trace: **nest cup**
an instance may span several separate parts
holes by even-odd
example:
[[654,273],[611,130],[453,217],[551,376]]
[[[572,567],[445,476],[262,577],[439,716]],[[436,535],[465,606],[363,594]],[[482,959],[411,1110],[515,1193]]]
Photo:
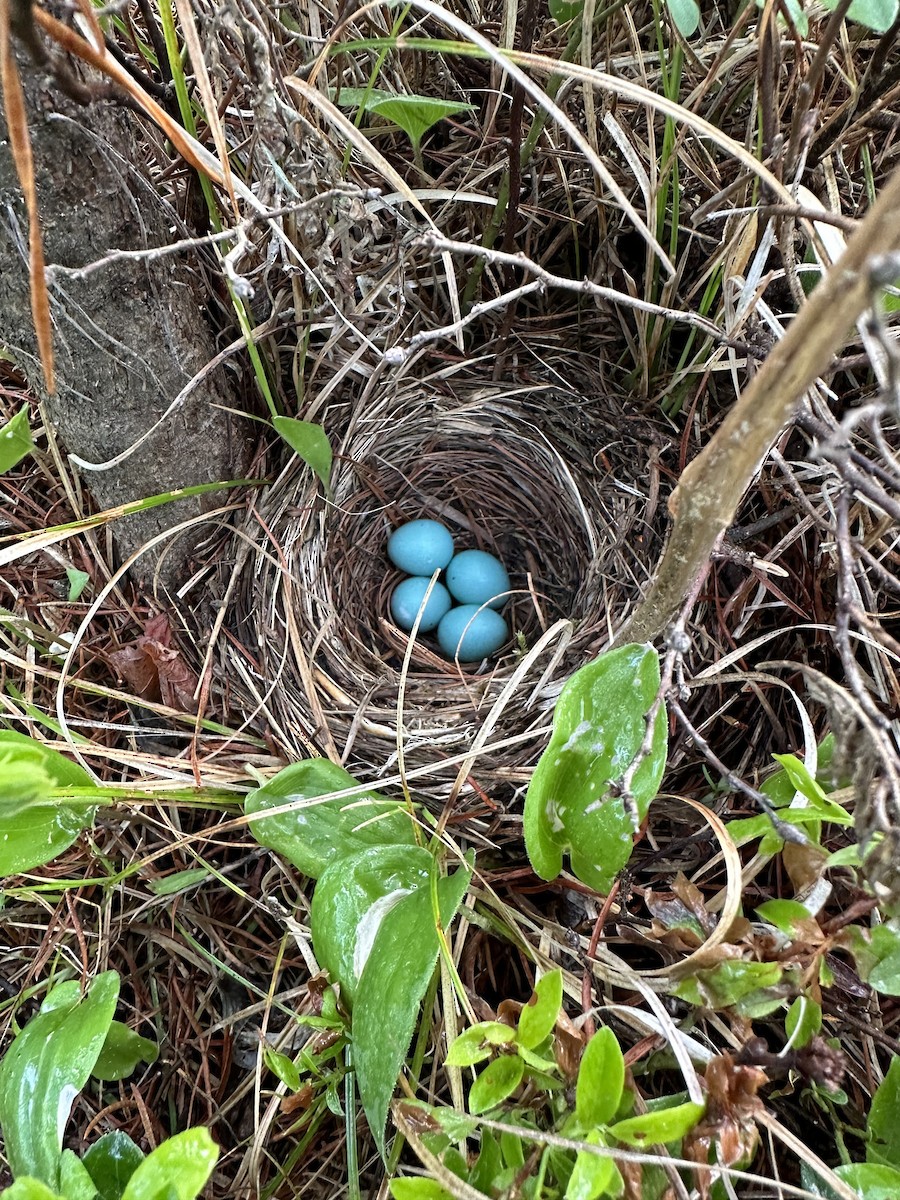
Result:
[[[308,467],[295,459],[287,467],[244,532],[257,544],[241,576],[229,624],[245,646],[255,640],[260,672],[251,671],[244,656],[234,662],[271,731],[291,756],[306,757],[314,748],[370,778],[395,770],[400,746],[406,771],[427,768],[416,780],[416,792],[442,799],[466,760],[481,786],[524,783],[545,742],[550,708],[565,677],[605,645],[645,583],[656,544],[644,521],[647,501],[634,477],[646,476],[647,448],[628,435],[629,419],[600,402],[555,386],[504,387],[456,380],[406,384],[371,408],[360,406],[336,448],[331,503],[325,500]],[[402,577],[386,558],[387,537],[402,523],[424,517],[440,520],[451,530],[457,551],[475,547],[495,554],[507,568],[513,590],[503,610],[512,632],[510,642],[487,664],[457,664],[442,657],[431,634],[413,641],[390,621],[389,595]]]

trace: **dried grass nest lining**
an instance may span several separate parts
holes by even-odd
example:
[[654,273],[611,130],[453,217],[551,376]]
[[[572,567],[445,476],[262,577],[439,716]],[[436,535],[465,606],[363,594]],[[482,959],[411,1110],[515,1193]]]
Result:
[[[407,639],[390,621],[388,603],[400,575],[386,559],[386,538],[398,524],[421,517],[440,519],[451,529],[458,550],[475,547],[493,552],[504,561],[516,593],[504,611],[519,638],[481,673],[463,671],[440,657],[430,636],[413,646],[403,697],[403,744],[406,769],[432,764],[426,782],[443,789],[459,770],[444,760],[468,752],[492,707],[544,630],[558,626],[546,649],[534,657],[491,730],[492,744],[543,726],[560,681],[605,644],[648,576],[654,540],[644,525],[647,449],[622,429],[628,422],[603,402],[553,387],[454,384],[452,393],[410,383],[375,407],[355,414],[335,456],[332,505],[321,500],[308,468],[294,459],[261,506],[262,521],[248,525],[259,548],[238,595],[235,628],[246,643],[249,623],[256,625],[262,676],[251,689],[266,701],[272,731],[290,754],[307,756],[310,741],[323,752],[378,775],[396,763],[398,704]],[[477,761],[481,786],[499,776],[516,783],[518,772],[537,761],[543,739],[530,738]]]

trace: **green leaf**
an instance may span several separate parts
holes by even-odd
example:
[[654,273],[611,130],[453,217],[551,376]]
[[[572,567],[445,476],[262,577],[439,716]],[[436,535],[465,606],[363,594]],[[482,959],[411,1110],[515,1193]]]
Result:
[[0,878],[30,870],[55,858],[73,844],[83,830],[92,826],[97,804],[54,795],[58,791],[93,786],[93,781],[85,770],[56,751],[28,736],[9,730],[0,730]]
[[608,1123],[618,1111],[624,1090],[625,1064],[623,1055],[613,1031],[607,1027],[603,1027],[592,1037],[585,1050],[580,1064],[576,1088],[576,1100],[575,1111],[578,1124],[585,1131]]
[[495,1195],[495,1182],[503,1168],[503,1163],[499,1143],[495,1134],[488,1130],[483,1130],[481,1136],[481,1145],[478,1157],[471,1171],[469,1181],[471,1186],[487,1195]]
[[[877,33],[885,33],[892,25],[896,19],[898,12],[898,0],[854,0],[847,13],[847,18],[856,21]],[[829,10],[834,10],[837,6],[839,0],[823,0],[824,7]]]
[[211,877],[211,871],[205,867],[194,867],[175,872],[158,879],[147,881],[147,888],[156,896],[168,896],[183,892],[204,882]]
[[[390,1100],[411,1041],[420,1007],[440,950],[430,888],[421,888],[397,902],[381,923],[358,983],[352,1021],[353,1064],[356,1070],[360,1098],[373,1136],[383,1156],[385,1149],[385,1127]],[[446,930],[468,889],[472,871],[460,868],[454,875],[437,880],[440,921]]]
[[560,25],[565,25],[579,18],[584,11],[584,0],[549,0],[548,6],[551,17]]
[[250,792],[245,799],[244,810],[247,815],[293,803],[299,805],[293,811],[251,822],[249,827],[257,841],[281,854],[306,875],[316,880],[329,865],[370,846],[416,845],[414,826],[406,806],[370,790],[349,798],[306,804],[321,796],[359,786],[357,781],[341,767],[322,757],[295,763],[281,771],[263,787]]
[[679,1140],[696,1125],[705,1110],[703,1105],[691,1102],[681,1104],[625,1119],[609,1127],[608,1132],[610,1137],[631,1146],[641,1147],[653,1144],[665,1144]]
[[65,569],[69,584],[68,596],[67,597],[69,603],[73,603],[79,599],[90,579],[90,574],[73,567],[69,567]]
[[82,1161],[91,1177],[101,1200],[120,1200],[129,1180],[144,1158],[143,1153],[127,1134],[119,1129],[103,1136],[87,1150]]
[[25,406],[0,428],[0,474],[7,473],[33,450],[34,444],[28,422],[28,408]]
[[300,1072],[295,1062],[287,1056],[276,1051],[267,1045],[263,1051],[264,1063],[273,1074],[292,1091],[297,1092],[301,1086],[301,1079]]
[[460,1067],[472,1066],[490,1057],[495,1047],[516,1041],[516,1031],[509,1026],[499,1022],[482,1022],[468,1028],[454,1040],[448,1051],[445,1061],[445,1065]]
[[546,974],[536,983],[533,996],[521,1011],[518,1024],[517,1042],[526,1049],[533,1050],[552,1034],[562,1005],[563,988],[562,973],[557,969]]
[[435,124],[447,117],[464,112],[474,111],[475,106],[469,103],[449,101],[415,94],[399,95],[381,89],[343,88],[340,93],[339,102],[343,106],[363,107],[364,111],[380,115],[403,130],[417,150],[425,133]]
[[863,1200],[896,1200],[900,1194],[900,1171],[890,1166],[871,1163],[845,1165],[835,1169],[835,1174],[844,1182],[854,1189]]
[[0,1194],[0,1200],[67,1200],[67,1198],[60,1195],[38,1180],[25,1176],[15,1180],[11,1186],[3,1190]]
[[866,1156],[869,1161],[900,1168],[900,1057],[894,1056],[883,1080],[873,1096],[868,1119],[868,1131],[870,1139]]
[[492,1062],[481,1072],[471,1087],[469,1098],[469,1109],[474,1114],[479,1114],[494,1108],[513,1093],[522,1081],[526,1065],[518,1055],[503,1055]]
[[330,479],[333,455],[330,442],[323,428],[317,424],[289,417],[277,416],[272,419],[277,432],[296,454],[312,468],[324,486],[327,497],[331,497]]
[[[570,851],[573,872],[584,882],[604,893],[631,856],[634,828],[622,799],[612,794],[611,786],[628,770],[645,736],[645,715],[657,696],[660,680],[658,656],[651,646],[630,644],[605,653],[575,673],[565,685],[556,706],[552,737],[536,768],[526,795],[524,818],[526,848],[534,870],[544,879],[553,879],[561,872],[563,851]],[[642,820],[657,792],[666,761],[667,729],[663,710],[656,717],[651,751],[635,771],[632,787],[638,818]]]
[[696,0],[666,0],[667,6],[677,29],[682,36],[687,38],[693,35],[699,26],[700,20],[700,10]]
[[452,1193],[448,1192],[436,1181],[422,1177],[415,1178],[410,1177],[391,1180],[389,1186],[392,1196],[397,1200],[453,1200]]
[[136,1033],[123,1023],[118,1021],[113,1021],[95,1065],[91,1073],[95,1078],[105,1081],[116,1081],[127,1078],[135,1069],[139,1062],[155,1064],[160,1050],[155,1042]]
[[97,1192],[92,1179],[84,1164],[72,1150],[64,1148],[60,1157],[59,1168],[60,1190],[67,1200],[96,1200]]
[[781,764],[794,788],[807,799],[811,810],[821,819],[840,825],[849,825],[853,823],[853,816],[840,805],[828,797],[820,785],[812,776],[801,761],[793,755],[788,754],[782,755],[776,754],[772,757]]
[[[886,995],[900,995],[900,933],[890,921],[872,928],[870,939],[866,940],[861,931],[855,929],[855,940],[850,947],[861,975],[873,987]],[[854,938],[854,926],[846,931],[847,938]]]
[[89,1078],[110,1027],[118,997],[119,977],[113,970],[96,977],[82,1000],[78,983],[74,981],[61,982],[49,992],[38,1014],[32,1018],[10,1046],[0,1065],[0,1119],[8,1161],[14,1177],[31,1176],[57,1191],[60,1185],[59,1172],[63,1133],[72,1103]]
[[791,1005],[785,1019],[785,1030],[793,1048],[799,1048],[807,1045],[810,1041],[820,1030],[822,1026],[822,1013],[821,1006],[807,996],[802,995],[797,997]]
[[356,997],[359,981],[383,921],[397,904],[421,887],[427,891],[434,860],[425,849],[414,846],[370,846],[350,857],[343,858],[325,870],[316,886],[311,907],[311,924],[313,945],[318,961],[341,986],[342,995],[351,1009]]
[[813,919],[808,909],[798,901],[786,899],[777,899],[762,903],[756,908],[757,915],[764,921],[772,925],[786,935],[793,936],[796,932],[798,925],[803,922],[808,922]]
[[[614,1161],[611,1157],[604,1157],[579,1150],[565,1193],[565,1200],[593,1200],[605,1194],[618,1194],[621,1189],[621,1177]],[[605,1145],[601,1134],[593,1129],[585,1139],[590,1145]]]
[[175,1135],[164,1141],[144,1159],[131,1176],[120,1200],[195,1200],[209,1179],[220,1151],[205,1127],[196,1127]]
[[729,1007],[758,989],[772,987],[780,982],[782,969],[779,963],[763,963],[739,960],[726,960],[714,967],[697,971],[691,976],[679,982],[672,990],[675,995],[696,1006],[717,1009]]

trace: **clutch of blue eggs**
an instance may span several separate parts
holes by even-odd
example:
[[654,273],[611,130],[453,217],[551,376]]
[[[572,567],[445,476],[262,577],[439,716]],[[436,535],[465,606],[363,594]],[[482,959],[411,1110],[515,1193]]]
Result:
[[[449,659],[465,662],[479,662],[497,652],[510,639],[509,626],[499,611],[509,598],[510,582],[506,569],[496,556],[473,548],[456,553],[452,535],[442,523],[430,519],[418,519],[394,529],[388,541],[387,552],[391,562],[408,576],[393,591],[390,602],[391,617],[399,628],[410,632],[419,618],[419,633],[434,633],[443,654]],[[443,582],[430,583],[435,571],[443,571]]]

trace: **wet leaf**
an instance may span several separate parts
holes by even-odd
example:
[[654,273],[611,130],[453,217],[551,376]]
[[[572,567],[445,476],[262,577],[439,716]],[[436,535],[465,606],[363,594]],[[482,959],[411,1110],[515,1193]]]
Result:
[[91,1074],[96,1078],[105,1081],[116,1081],[129,1077],[140,1062],[155,1064],[160,1050],[155,1042],[136,1033],[123,1023],[118,1021],[113,1021]]
[[0,877],[16,874],[52,860],[71,846],[83,830],[91,826],[98,806],[92,796],[93,802],[54,794],[60,791],[93,787],[93,781],[86,771],[55,750],[28,736],[9,730],[0,730]]
[[25,406],[0,428],[0,474],[4,474],[15,466],[33,450],[34,445],[28,421],[28,408]]
[[73,1102],[89,1078],[109,1031],[118,996],[120,978],[112,970],[97,977],[82,1000],[79,984],[73,980],[60,983],[49,992],[38,1014],[32,1018],[10,1046],[0,1065],[0,1123],[10,1168],[14,1176],[31,1176],[53,1189],[60,1189],[60,1156],[64,1130]]
[[[435,967],[439,949],[430,887],[423,887],[400,900],[383,919],[358,984],[352,1022],[353,1064],[356,1070],[360,1098],[371,1130],[382,1156],[385,1150],[385,1126],[391,1097],[411,1042],[421,1003]],[[460,868],[454,875],[437,880],[440,920],[446,930],[468,889],[471,871]]]
[[350,1008],[354,1004],[360,978],[382,923],[396,905],[418,889],[428,887],[434,860],[426,850],[413,846],[369,846],[356,854],[342,858],[324,871],[319,880],[313,896],[310,921],[314,948],[318,961],[340,985],[343,998]]
[[[570,853],[573,871],[582,881],[605,893],[631,856],[634,828],[622,798],[614,796],[611,785],[624,776],[642,743],[646,727],[644,717],[656,698],[660,682],[658,656],[651,646],[630,644],[605,653],[575,673],[567,682],[557,702],[551,740],[534,773],[526,795],[524,821],[527,853],[536,872],[544,879],[554,879],[561,871],[564,850]],[[667,735],[664,711],[657,713],[651,750],[635,771],[632,787],[638,819],[642,819],[658,790],[666,760]]]
[[294,1061],[287,1056],[276,1051],[267,1045],[263,1051],[263,1060],[268,1069],[293,1092],[299,1091],[301,1086],[301,1078],[299,1070]]
[[871,1163],[845,1165],[835,1169],[835,1174],[856,1191],[862,1200],[896,1200],[900,1194],[900,1171],[891,1166]]
[[144,1159],[131,1176],[120,1200],[195,1200],[209,1179],[218,1157],[219,1151],[206,1128],[197,1127],[172,1136],[164,1141]]
[[292,812],[251,822],[249,827],[257,841],[283,855],[306,875],[316,880],[329,865],[370,846],[401,845],[416,846],[413,822],[405,805],[368,790],[353,797],[300,806],[301,802],[358,786],[357,780],[341,767],[323,758],[305,760],[287,767],[261,788],[248,793],[244,803],[244,813],[251,814],[293,803],[299,804]]
[[120,1200],[129,1180],[144,1158],[144,1154],[128,1135],[119,1129],[103,1136],[87,1150],[82,1161],[90,1176],[101,1200]]

